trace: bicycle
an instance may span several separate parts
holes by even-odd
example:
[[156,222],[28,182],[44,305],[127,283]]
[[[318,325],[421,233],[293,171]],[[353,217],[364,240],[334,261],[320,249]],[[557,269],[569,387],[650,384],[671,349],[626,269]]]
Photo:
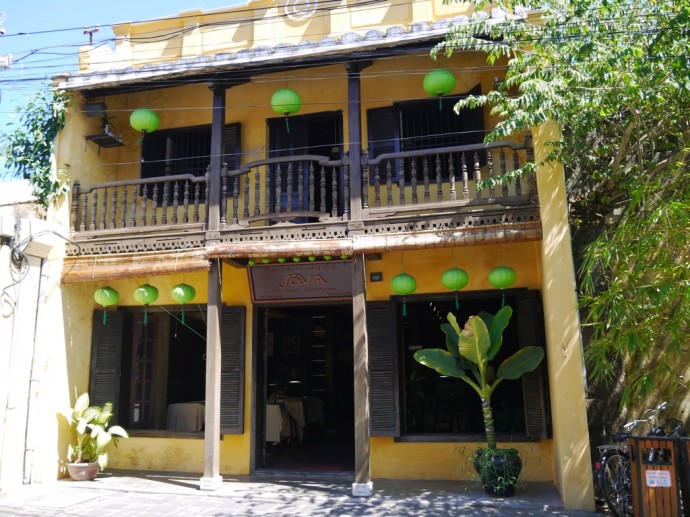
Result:
[[[668,403],[664,401],[655,408],[648,409],[643,413],[642,418],[630,421],[623,426],[624,430],[613,435],[613,444],[599,446],[600,458],[596,466],[598,483],[609,509],[614,517],[622,517],[633,516],[633,506],[630,456],[628,440],[635,428],[642,424],[650,424],[650,436],[683,436],[683,424],[679,420],[671,418],[667,420],[662,424],[658,423],[658,414],[667,407]],[[649,449],[649,460],[663,461],[664,450],[659,449]]]

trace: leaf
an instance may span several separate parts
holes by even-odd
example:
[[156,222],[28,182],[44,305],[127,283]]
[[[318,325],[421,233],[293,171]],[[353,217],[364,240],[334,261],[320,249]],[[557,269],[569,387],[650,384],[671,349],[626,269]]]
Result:
[[501,363],[497,372],[497,379],[515,380],[519,378],[525,373],[533,371],[539,364],[543,358],[544,352],[541,347],[530,346],[519,349],[519,351],[509,357]]
[[504,305],[495,315],[485,312],[481,312],[479,315],[486,324],[488,329],[491,342],[491,347],[487,353],[489,361],[493,359],[497,353],[501,350],[503,342],[503,334],[508,325],[513,313],[512,308],[508,305]]
[[459,350],[461,355],[465,358],[483,369],[487,361],[487,353],[491,345],[489,334],[485,323],[479,316],[471,316],[468,320],[460,335]]

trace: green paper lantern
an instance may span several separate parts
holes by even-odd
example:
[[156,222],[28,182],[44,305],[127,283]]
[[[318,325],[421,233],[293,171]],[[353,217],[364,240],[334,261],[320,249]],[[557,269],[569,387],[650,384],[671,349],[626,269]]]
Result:
[[453,91],[456,85],[456,80],[453,74],[447,70],[439,68],[431,71],[424,76],[423,83],[423,87],[426,93],[431,96],[435,96],[439,98],[439,110],[442,109],[441,97],[450,93]]
[[342,255],[339,257],[343,260],[347,260],[349,257],[349,255]]
[[137,109],[130,116],[130,124],[133,128],[141,133],[142,137],[138,140],[140,144],[146,133],[151,133],[158,129],[160,124],[160,119],[155,111],[148,109]]
[[300,110],[302,103],[300,95],[295,91],[288,88],[284,88],[274,92],[271,98],[271,108],[277,113],[285,116],[287,132],[289,132],[288,116],[296,113]]
[[330,261],[333,257],[330,255],[324,255],[324,257],[323,257],[325,261]]
[[[515,270],[505,265],[502,265],[495,268],[489,273],[488,278],[490,284],[497,289],[504,290],[512,285],[516,279],[516,274]],[[503,293],[501,306],[503,307],[505,303],[505,293]]]
[[255,265],[256,264],[255,260],[251,259],[248,260],[248,265],[251,266]]
[[310,256],[309,255],[308,260],[312,262],[316,260],[316,257],[314,256]]
[[279,263],[283,263],[286,262],[286,258],[284,257],[280,257],[277,259]]
[[443,285],[448,289],[455,291],[455,307],[457,311],[459,309],[458,290],[463,289],[468,283],[468,274],[460,268],[455,267],[447,270],[442,274],[441,280]]
[[414,293],[416,290],[416,282],[415,278],[404,272],[394,276],[391,280],[390,287],[397,294],[403,296],[403,316],[407,317],[406,304],[404,296]]
[[268,258],[263,258],[262,261],[263,264],[267,264],[270,263],[270,259]]
[[140,304],[144,305],[145,309],[144,316],[144,325],[148,324],[147,306],[157,300],[159,292],[157,288],[149,284],[144,284],[135,290],[134,295],[135,300]]
[[103,317],[103,325],[106,325],[107,319],[107,313],[106,311],[107,307],[117,304],[119,300],[119,293],[114,289],[108,286],[106,287],[100,288],[95,291],[94,296],[95,301],[104,308]]
[[[181,284],[175,285],[171,291],[171,297],[178,303],[184,305],[188,303],[195,297],[196,293],[194,288],[190,285],[183,283]],[[182,324],[185,324],[185,318],[184,307],[181,314],[181,320]]]
[[301,257],[294,257],[292,258],[293,262],[297,263],[301,261]]

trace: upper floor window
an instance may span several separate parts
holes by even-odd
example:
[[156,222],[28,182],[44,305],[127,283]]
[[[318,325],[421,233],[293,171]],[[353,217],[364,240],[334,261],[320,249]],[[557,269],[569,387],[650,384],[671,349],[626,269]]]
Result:
[[[367,110],[368,147],[369,158],[374,159],[385,153],[399,153],[482,143],[484,138],[483,112],[481,108],[464,109],[457,115],[453,108],[459,99],[471,94],[481,94],[479,85],[464,95],[441,98],[441,110],[437,99],[429,99],[399,102],[389,106]],[[402,165],[405,171],[405,181],[409,182],[413,164],[419,172],[423,168],[423,158],[404,158],[403,162],[397,158],[381,165],[382,170],[390,165],[396,182]],[[450,162],[443,158],[440,163],[444,179],[450,175]],[[452,163],[457,175],[461,169],[460,157],[455,153],[452,157]],[[483,154],[477,157],[481,166],[486,160]],[[465,160],[474,160],[474,156],[465,156]]]
[[[211,142],[211,125],[197,126],[158,131],[146,135],[142,144],[141,178],[150,178],[181,174],[191,174],[195,176],[204,176],[210,162]],[[225,125],[223,162],[227,163],[229,171],[239,167],[241,150],[240,143],[240,123]]]

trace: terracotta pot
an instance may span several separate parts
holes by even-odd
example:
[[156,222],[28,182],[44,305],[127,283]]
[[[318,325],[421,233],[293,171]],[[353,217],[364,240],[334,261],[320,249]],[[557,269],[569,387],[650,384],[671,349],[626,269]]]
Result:
[[92,463],[67,463],[67,470],[71,478],[78,481],[82,481],[93,480],[99,472],[99,466],[97,462]]

